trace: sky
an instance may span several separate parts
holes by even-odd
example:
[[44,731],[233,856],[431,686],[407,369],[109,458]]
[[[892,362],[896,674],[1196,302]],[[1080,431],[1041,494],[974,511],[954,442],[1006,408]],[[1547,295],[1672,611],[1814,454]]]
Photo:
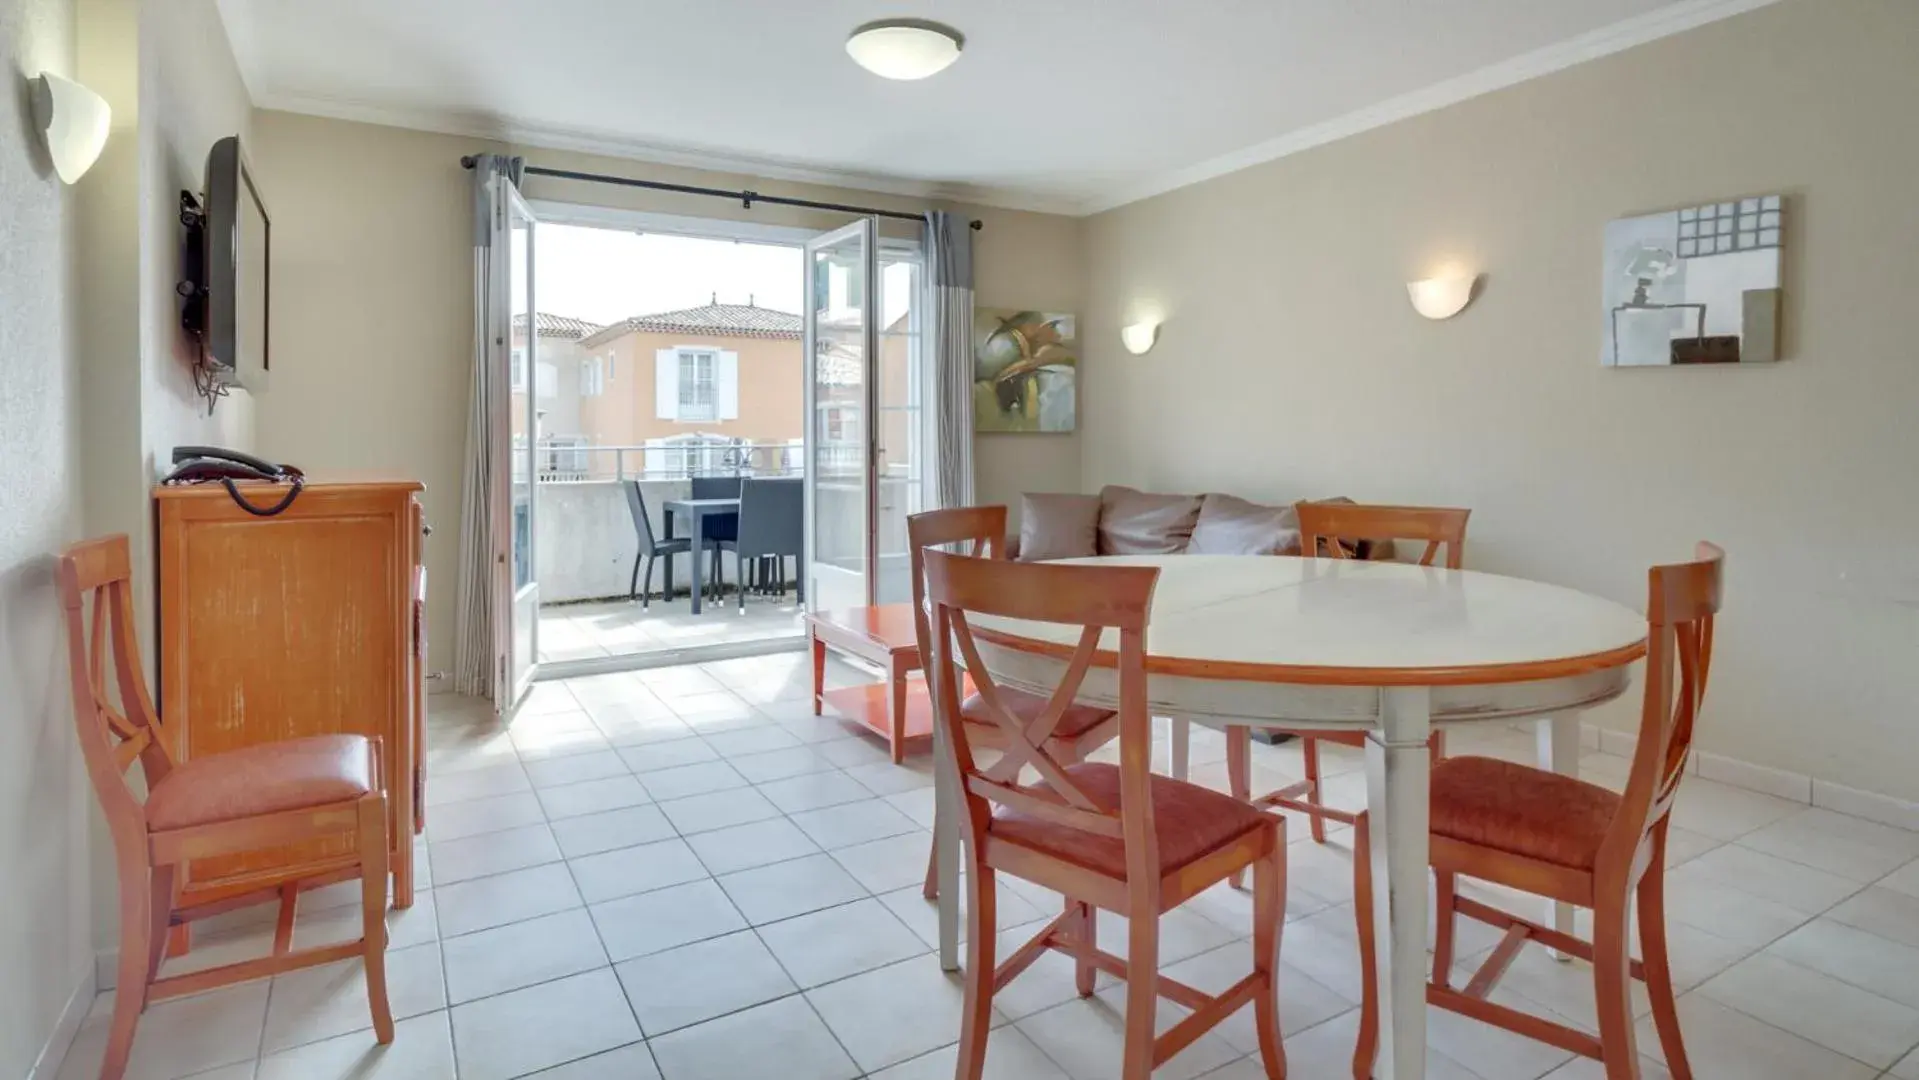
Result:
[[799,248],[552,224],[545,224],[537,232],[535,280],[536,304],[545,313],[608,323],[631,317],[701,306],[713,302],[759,305],[796,314],[801,312],[803,257]]
[[[802,311],[804,253],[800,248],[570,225],[542,224],[536,237],[535,300],[541,312],[607,324],[638,315],[650,315],[713,303],[748,304],[798,314]],[[905,311],[911,296],[912,269],[896,263],[883,266],[883,325],[890,325]]]

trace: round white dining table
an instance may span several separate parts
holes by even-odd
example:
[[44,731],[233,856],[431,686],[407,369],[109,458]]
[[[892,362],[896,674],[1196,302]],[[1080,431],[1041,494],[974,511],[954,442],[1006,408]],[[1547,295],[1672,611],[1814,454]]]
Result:
[[[1613,699],[1628,689],[1631,664],[1645,654],[1645,618],[1625,606],[1568,588],[1504,576],[1399,563],[1283,557],[1173,555],[1071,560],[1088,565],[1146,565],[1160,568],[1146,639],[1150,713],[1217,727],[1236,725],[1307,732],[1366,732],[1366,774],[1375,888],[1374,920],[1381,1010],[1380,1080],[1419,1080],[1425,1076],[1429,825],[1429,737],[1433,727],[1535,720],[1540,766],[1576,776],[1580,711]],[[1000,684],[1047,694],[1060,681],[1081,629],[976,615],[969,615],[987,672]],[[940,940],[943,965],[958,969],[958,817],[940,813]],[[1083,703],[1118,706],[1112,652],[1103,647],[1078,696]],[[941,767],[939,805],[950,812],[958,802]],[[1570,931],[1571,909],[1551,904],[1551,922]]]

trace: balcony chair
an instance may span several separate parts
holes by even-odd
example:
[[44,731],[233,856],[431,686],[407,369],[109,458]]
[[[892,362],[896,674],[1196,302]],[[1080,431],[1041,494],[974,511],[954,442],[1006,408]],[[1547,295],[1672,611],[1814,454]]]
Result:
[[[629,585],[629,600],[639,598],[644,611],[649,609],[654,563],[660,556],[668,559],[663,585],[663,600],[670,600],[671,557],[680,554],[692,555],[691,539],[683,537],[663,540],[656,538],[646,504],[641,480],[625,481],[626,497],[638,540],[638,546]],[[713,564],[713,573],[708,575],[714,584],[718,584],[719,550],[717,538],[708,534],[706,547]],[[643,584],[641,579],[642,562],[645,568]]]
[[[1641,726],[1628,780],[1622,793],[1532,767],[1483,757],[1457,757],[1434,766],[1431,778],[1431,864],[1435,870],[1438,919],[1428,1003],[1599,1061],[1608,1080],[1635,1080],[1639,1075],[1630,987],[1634,977],[1646,983],[1654,1023],[1672,1080],[1693,1080],[1679,1025],[1666,933],[1664,883],[1669,814],[1683,776],[1708,680],[1715,618],[1721,603],[1724,552],[1712,544],[1700,543],[1695,561],[1654,567],[1649,571],[1648,639]],[[1529,939],[1593,964],[1599,1037],[1487,1000],[1498,981]],[[1353,1076],[1369,1078],[1377,1053],[1378,1021],[1367,814],[1356,822],[1356,908],[1365,984]],[[1594,911],[1594,937],[1590,943],[1457,894],[1460,874]],[[1466,915],[1506,932],[1462,990],[1451,985],[1457,915]],[[1643,960],[1631,959],[1632,907],[1635,899]]]
[[800,601],[804,603],[804,588],[799,561],[803,553],[804,521],[804,488],[801,478],[746,478],[740,489],[741,508],[734,538],[718,540],[719,549],[733,551],[739,576],[739,611],[745,612],[748,569],[755,565],[764,566],[769,559],[779,564],[779,579],[784,580],[784,559],[789,556],[795,559],[796,587]]
[[[114,1004],[100,1080],[119,1080],[125,1074],[140,1015],[151,1002],[358,956],[363,960],[369,1003],[377,1043],[391,1044],[394,1030],[385,977],[388,817],[377,741],[358,735],[324,735],[285,740],[177,761],[174,736],[156,712],[146,685],[133,625],[129,539],[120,535],[74,545],[61,558],[59,582],[65,617],[76,724],[83,757],[112,838],[119,887],[120,943]],[[342,837],[352,840],[341,866],[315,877],[257,880],[252,889],[185,907],[175,907],[179,867],[188,860],[266,851],[292,843]],[[278,899],[280,907],[271,955],[165,977],[159,975],[171,928],[240,907]],[[299,891],[358,876],[362,883],[362,935],[357,940],[296,950],[291,948]],[[124,775],[137,760],[148,792],[144,803],[136,798]]]
[[[1469,509],[1388,506],[1323,502],[1301,502],[1296,505],[1303,553],[1338,559],[1354,558],[1361,541],[1418,540],[1427,543],[1418,565],[1432,566],[1443,545],[1445,568],[1461,569]],[[1305,780],[1255,798],[1251,793],[1250,728],[1236,725],[1227,729],[1228,775],[1232,794],[1257,806],[1282,808],[1306,814],[1314,842],[1325,843],[1325,820],[1351,824],[1356,815],[1323,805],[1319,751],[1322,740],[1363,749],[1365,732],[1300,734]],[[1431,738],[1431,758],[1436,764],[1444,756],[1444,733],[1435,731]]]
[[[962,800],[968,947],[956,1078],[981,1080],[995,995],[1049,948],[1074,959],[1078,995],[1092,996],[1098,970],[1128,981],[1120,1080],[1148,1080],[1153,1070],[1249,1003],[1266,1077],[1283,1080],[1286,1069],[1277,1003],[1279,951],[1285,904],[1285,822],[1225,795],[1150,772],[1152,723],[1147,704],[1145,653],[1149,609],[1157,568],[1019,563],[931,551],[924,554],[932,626],[936,715],[951,752],[939,767]],[[1254,878],[1252,972],[1215,997],[1159,973],[1159,917],[1225,877],[1251,868]],[[977,614],[1079,627],[1077,647],[1059,685],[1033,717],[1010,712],[981,659],[969,617]],[[1068,764],[1050,754],[1045,739],[1064,721],[1105,633],[1116,633],[1121,764]],[[1064,895],[1063,913],[995,968],[997,878],[1002,871]],[[975,761],[972,742],[979,725],[960,722],[963,681],[954,653],[964,658],[986,718],[1001,735],[1000,751],[989,767]],[[1127,918],[1128,947],[1125,959],[1097,948],[1096,909],[1113,911]],[[1160,996],[1192,1011],[1161,1034],[1155,1025]],[[1030,766],[1042,780],[1024,786],[1019,774]]]

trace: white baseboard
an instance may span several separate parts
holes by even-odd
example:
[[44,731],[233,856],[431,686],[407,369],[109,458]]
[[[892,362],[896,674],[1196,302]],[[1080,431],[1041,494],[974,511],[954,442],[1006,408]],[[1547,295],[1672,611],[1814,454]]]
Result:
[[25,1080],[52,1080],[60,1069],[83,1022],[90,1011],[97,992],[94,973],[88,972],[83,975],[63,1008],[54,1028],[32,1067],[26,1075]]
[[[1919,803],[1854,788],[1794,772],[1763,766],[1708,752],[1695,752],[1689,760],[1688,771],[1721,783],[1913,831],[1919,831]],[[1637,732],[1616,731],[1588,723],[1582,723],[1582,745],[1618,756],[1631,757],[1636,747]]]

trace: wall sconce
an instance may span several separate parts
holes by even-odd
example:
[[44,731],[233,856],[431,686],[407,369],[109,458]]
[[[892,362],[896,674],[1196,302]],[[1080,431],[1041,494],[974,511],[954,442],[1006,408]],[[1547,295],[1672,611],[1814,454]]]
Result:
[[1477,274],[1449,274],[1408,283],[1407,288],[1413,306],[1420,315],[1433,320],[1447,319],[1459,313],[1470,301]]
[[1156,342],[1159,326],[1157,322],[1143,321],[1124,326],[1121,330],[1122,343],[1129,353],[1136,355],[1143,355],[1152,349]]
[[57,175],[67,184],[76,183],[96,161],[103,149],[109,135],[111,112],[108,103],[96,93],[80,84],[50,73],[43,73],[33,80],[31,92],[33,114],[46,145]]

